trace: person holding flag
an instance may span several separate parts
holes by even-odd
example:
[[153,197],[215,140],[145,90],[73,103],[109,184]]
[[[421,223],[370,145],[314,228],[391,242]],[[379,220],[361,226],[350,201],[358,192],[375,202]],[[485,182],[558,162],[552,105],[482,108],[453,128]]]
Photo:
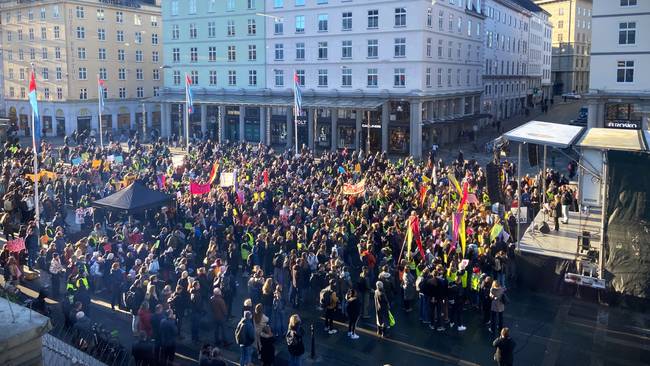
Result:
[[[32,70],[29,85],[29,102],[32,109],[32,133],[33,153],[35,157],[38,156],[41,128],[37,99],[35,73],[33,69],[33,63],[32,65]],[[38,187],[39,179],[34,179],[34,199],[35,219],[36,237],[39,237],[38,233],[40,226],[40,216],[39,193]],[[33,159],[34,176],[39,177],[38,164],[38,158]]]
[[294,125],[295,143],[295,147],[296,155],[300,154],[299,153],[298,138],[298,117],[301,113],[302,107],[302,95],[300,85],[301,84],[299,76],[298,76],[297,71],[294,75],[294,83],[293,87],[294,97]]

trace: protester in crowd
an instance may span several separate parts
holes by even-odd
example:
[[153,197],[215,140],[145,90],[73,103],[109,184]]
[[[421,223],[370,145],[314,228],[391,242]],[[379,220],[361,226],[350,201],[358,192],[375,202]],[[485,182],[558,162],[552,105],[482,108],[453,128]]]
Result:
[[260,359],[263,366],[270,366],[274,364],[275,360],[274,334],[273,333],[270,326],[266,325],[262,330],[260,334]]
[[505,310],[505,292],[497,280],[493,280],[489,295],[491,302],[491,318],[490,329],[491,333],[496,334],[502,329],[503,325],[503,313]]
[[160,327],[161,360],[163,365],[173,364],[176,350],[176,339],[178,331],[176,323],[176,316],[172,310],[168,310],[166,316],[161,320]]
[[240,359],[239,366],[248,366],[252,364],[252,360],[253,346],[256,342],[255,327],[253,323],[253,314],[247,310],[237,325],[235,332],[235,339],[240,348]]
[[221,292],[221,289],[217,287],[213,289],[213,295],[210,300],[210,304],[214,321],[214,329],[215,345],[227,347],[230,343],[226,341],[225,332],[226,323],[228,311],[227,310],[226,305]]
[[156,364],[154,349],[154,345],[149,341],[146,332],[140,332],[138,338],[137,342],[134,343],[131,348],[131,353],[134,358],[136,366],[152,366]]
[[331,279],[328,285],[320,291],[320,297],[319,301],[320,303],[320,307],[323,309],[325,322],[325,331],[331,335],[337,333],[337,331],[334,327],[334,317],[336,309],[338,302],[338,298],[336,294],[336,281],[333,279]]
[[374,296],[375,309],[376,313],[377,335],[384,339],[384,337],[387,329],[389,325],[389,315],[390,307],[388,299],[384,290],[384,283],[381,281],[376,281],[376,288]]
[[500,336],[494,340],[492,344],[496,349],[494,356],[494,360],[495,360],[498,366],[512,366],[514,361],[514,351],[516,344],[510,336],[509,328],[506,327],[500,330]]
[[305,348],[303,340],[304,330],[302,327],[300,318],[297,314],[293,314],[289,319],[288,330],[285,337],[288,348],[289,356],[289,366],[302,366],[302,357],[305,352]]
[[361,302],[358,297],[356,290],[351,287],[347,292],[345,296],[347,303],[346,310],[348,318],[348,336],[353,339],[358,339],[359,337],[356,333],[356,328],[358,320],[360,315],[361,309]]
[[261,346],[260,337],[263,330],[268,324],[269,320],[268,316],[264,312],[264,308],[262,304],[258,303],[255,307],[253,315],[253,321],[255,328],[255,341],[258,358],[261,357]]

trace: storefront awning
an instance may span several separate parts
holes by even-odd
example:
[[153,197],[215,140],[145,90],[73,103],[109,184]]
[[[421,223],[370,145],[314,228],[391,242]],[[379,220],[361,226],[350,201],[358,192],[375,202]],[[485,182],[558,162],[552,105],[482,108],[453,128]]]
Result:
[[531,121],[508,132],[503,135],[509,141],[538,144],[563,149],[567,148],[573,144],[576,139],[580,136],[584,128],[579,126],[539,121]]
[[605,128],[590,128],[585,134],[577,145],[584,148],[591,148],[599,150],[611,150],[632,151],[636,152],[648,150],[647,137],[648,139],[648,131],[619,129]]
[[[294,101],[292,96],[246,95],[222,94],[202,94],[196,93],[193,97],[194,104],[234,105],[249,106],[284,107],[292,106]],[[382,104],[388,100],[384,98],[352,97],[346,97],[338,96],[334,97],[320,96],[303,96],[302,103],[303,108],[328,108],[351,109],[371,110],[379,108]],[[178,94],[172,94],[149,98],[146,102],[155,103],[185,103],[185,96]]]

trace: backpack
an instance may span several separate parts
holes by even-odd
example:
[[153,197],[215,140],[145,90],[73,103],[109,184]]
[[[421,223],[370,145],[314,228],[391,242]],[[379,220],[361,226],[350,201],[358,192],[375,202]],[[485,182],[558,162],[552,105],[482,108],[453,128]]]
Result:
[[284,256],[280,253],[279,253],[275,255],[272,261],[272,263],[273,267],[278,268],[282,268],[284,263]]
[[291,355],[295,356],[299,356],[305,353],[305,349],[304,344],[302,340],[302,337],[297,331],[289,330],[286,334],[285,338],[288,346],[288,350]]
[[133,304],[134,306],[135,297],[135,293],[136,292],[128,290],[125,296],[125,304],[127,308],[127,309],[132,310]]
[[319,302],[321,307],[324,308],[329,307],[331,304],[332,294],[332,290],[328,287],[322,290],[321,289]]
[[252,342],[248,337],[246,332],[245,331],[245,321],[242,319],[238,324],[236,329],[235,332],[235,339],[238,345],[242,345],[247,346],[251,344],[252,344]]

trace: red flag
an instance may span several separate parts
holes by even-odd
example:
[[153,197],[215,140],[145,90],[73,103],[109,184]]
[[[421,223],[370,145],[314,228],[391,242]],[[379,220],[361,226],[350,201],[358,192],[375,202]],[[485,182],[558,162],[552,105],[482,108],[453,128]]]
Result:
[[212,184],[216,178],[219,165],[219,163],[217,162],[215,162],[212,167],[208,181],[210,185],[211,184]]
[[416,216],[412,216],[411,219],[410,226],[412,233],[413,237],[414,237],[420,253],[422,258],[425,258],[425,252],[423,248],[420,232],[419,218]]
[[269,174],[267,169],[264,169],[263,173],[263,182],[265,186],[268,186],[269,182]]
[[7,248],[10,252],[19,252],[23,250],[25,250],[25,243],[23,238],[20,238],[9,241],[6,242]]
[[464,208],[464,207],[468,200],[468,182],[463,183],[462,197],[458,207],[458,212],[461,212]]
[[425,184],[423,184],[420,188],[420,190],[419,195],[420,193],[421,206],[425,206],[424,205],[426,198],[427,193],[429,189],[429,186]]
[[210,184],[199,184],[191,181],[190,186],[190,193],[194,195],[198,195],[205,194],[210,192]]

